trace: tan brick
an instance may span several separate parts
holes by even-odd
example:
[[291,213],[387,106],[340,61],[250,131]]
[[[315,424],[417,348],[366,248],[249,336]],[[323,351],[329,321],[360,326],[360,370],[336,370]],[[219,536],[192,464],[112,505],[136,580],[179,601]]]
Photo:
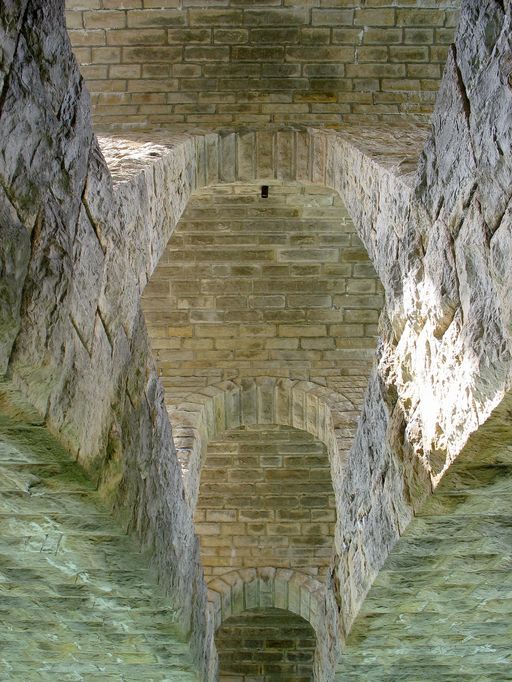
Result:
[[116,64],[109,66],[109,77],[115,79],[120,79],[139,78],[141,74],[141,65],[128,65]]
[[158,47],[128,47],[123,49],[123,60],[127,63],[135,62],[139,63],[150,62],[161,62],[166,61],[171,62],[180,58],[181,54],[181,48],[160,46]]
[[105,45],[106,43],[105,30],[68,30],[71,44],[75,47],[94,46]]
[[443,26],[445,21],[445,14],[443,11],[428,9],[420,9],[413,8],[409,9],[401,9],[397,10],[397,26],[416,26],[421,27],[426,26],[428,27]]
[[393,46],[389,48],[390,59],[393,63],[397,61],[404,62],[424,62],[428,61],[429,55],[429,48],[426,46],[417,46],[413,47],[405,46]]
[[141,28],[158,27],[167,28],[173,26],[183,26],[186,22],[186,14],[183,10],[165,9],[146,9],[142,10],[133,10],[128,13],[128,26],[131,28]]
[[315,26],[322,25],[331,26],[329,27],[351,25],[354,20],[354,11],[351,9],[312,9],[312,24]]
[[205,43],[207,44],[211,42],[211,29],[194,29],[184,28],[182,29],[170,29],[167,31],[168,41],[169,44],[182,44],[186,45],[192,43],[196,43],[201,44]]
[[216,27],[233,25],[238,26],[242,25],[242,20],[243,16],[241,11],[237,10],[219,9],[190,9],[189,14],[190,26],[203,26],[203,25]]
[[121,50],[118,48],[113,48],[107,47],[101,48],[92,48],[92,59],[94,63],[102,64],[106,64],[119,63],[121,60]]
[[124,46],[139,45],[162,45],[166,44],[167,35],[164,30],[153,29],[139,30],[127,29],[125,30],[115,30],[107,32],[107,43],[110,45]]
[[101,0],[66,0],[66,9],[70,11],[89,10],[96,9],[100,9],[101,5]]
[[228,47],[210,46],[186,46],[184,49],[184,59],[187,61],[229,61],[230,53]]
[[318,337],[326,335],[326,327],[323,325],[279,325],[278,331],[280,336],[285,337]]
[[66,11],[65,14],[66,25],[67,29],[83,29],[82,13],[78,11]]
[[126,25],[126,12],[122,10],[116,11],[101,10],[103,11],[92,12],[87,11],[83,12],[83,21],[85,29],[111,29],[124,28]]
[[354,24],[357,26],[395,26],[395,9],[384,9],[357,9],[355,12]]

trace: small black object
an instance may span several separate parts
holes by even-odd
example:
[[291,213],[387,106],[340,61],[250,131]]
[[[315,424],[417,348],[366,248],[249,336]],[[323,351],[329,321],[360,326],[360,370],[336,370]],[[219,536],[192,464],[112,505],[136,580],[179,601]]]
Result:
[[268,198],[269,192],[269,186],[265,185],[262,185],[261,188],[261,197],[264,198]]

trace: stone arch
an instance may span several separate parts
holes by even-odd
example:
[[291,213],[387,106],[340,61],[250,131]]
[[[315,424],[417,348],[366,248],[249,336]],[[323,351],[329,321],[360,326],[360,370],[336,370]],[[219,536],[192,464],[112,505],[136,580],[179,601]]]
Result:
[[258,567],[260,568],[241,569],[228,572],[209,582],[208,589],[208,602],[216,630],[227,617],[239,614],[246,609],[269,606],[288,610],[306,619],[317,632],[321,627],[321,620],[325,613],[325,586],[314,578],[290,569],[278,569],[271,567]]
[[[276,378],[265,367],[265,376],[247,376],[183,392],[183,400],[167,400],[168,411],[173,429],[173,437],[182,469],[189,506],[193,512],[197,503],[201,467],[209,441],[228,430],[251,424],[275,424],[305,430],[326,445],[331,467],[331,478],[338,512],[344,509],[345,464],[356,432],[361,407],[341,392],[310,381]],[[151,162],[153,177],[147,176],[162,190],[177,178],[179,190],[166,233],[161,233],[157,248],[151,251],[157,264],[175,225],[181,217],[189,199],[195,190],[212,185],[272,180],[309,183],[328,189],[341,196],[345,170],[339,166],[351,145],[336,133],[306,128],[286,126],[266,131],[266,136],[258,130],[229,130],[181,139],[169,150],[165,138]],[[345,604],[336,604],[336,591],[340,588],[330,576],[325,597],[336,616],[330,619],[331,624],[336,624],[330,637],[322,636],[322,641],[330,641],[330,649],[321,655],[329,657],[340,640],[338,609],[344,610]],[[334,544],[337,556],[342,554],[340,524],[336,529]],[[143,153],[156,151],[151,143]],[[371,224],[372,216],[366,216],[364,221]]]
[[311,183],[335,189],[329,182],[329,158],[328,143],[337,138],[334,132],[301,125],[289,126],[281,125],[264,129],[238,128],[224,129],[217,132],[194,136],[195,154],[195,189],[221,183],[248,182],[273,179]]
[[[355,195],[352,177],[367,161],[364,150],[359,150],[360,140],[343,131],[317,128],[313,126],[275,124],[264,129],[235,126],[211,132],[173,133],[158,131],[131,133],[105,133],[98,136],[99,145],[107,163],[119,204],[125,208],[133,203],[132,195],[142,195],[147,202],[150,214],[155,218],[148,226],[147,234],[142,235],[141,249],[146,251],[146,278],[138,283],[140,295],[149,280],[193,193],[208,186],[241,182],[263,182],[271,179],[307,183],[330,189],[343,200],[354,223],[368,226],[368,233],[359,233],[374,267],[378,265],[373,249],[374,236],[371,231],[378,214],[378,205],[368,200],[374,180],[369,177],[368,184],[357,188],[361,195]],[[423,129],[406,128],[395,131],[388,129],[365,133],[368,147],[372,152],[372,163],[378,168],[396,170],[396,175],[386,179],[390,195],[412,193],[412,189],[400,176],[413,170],[404,158],[404,138],[409,147],[420,152],[428,136]]]
[[330,461],[334,491],[336,496],[336,482],[342,474],[343,454],[349,449],[357,424],[358,411],[350,400],[344,396],[312,382],[266,377],[249,377],[210,386],[188,396],[187,401],[168,409],[173,429],[173,439],[182,469],[186,490],[192,509],[196,507],[200,472],[208,443],[225,431],[245,425],[262,424],[275,424],[305,430],[326,445]]
[[209,583],[208,596],[208,612],[215,632],[226,619],[252,608],[272,607],[289,611],[303,618],[310,623],[315,633],[317,642],[315,657],[315,680],[329,679],[329,673],[334,670],[338,651],[337,633],[338,629],[338,614],[335,602],[325,585],[311,577],[289,569],[278,569],[271,567],[243,569],[225,573]]
[[264,607],[247,610],[236,616],[229,617],[216,632],[215,639],[219,662],[219,682],[239,682],[243,680],[294,680],[312,681],[314,673],[314,661],[317,639],[314,629],[307,620],[289,611],[273,607]]
[[[305,430],[325,445],[330,463],[330,476],[334,494],[337,518],[333,538],[333,565],[325,567],[326,599],[336,617],[329,617],[334,633],[320,637],[330,648],[319,655],[328,660],[343,637],[344,625],[338,615],[342,611],[344,624],[353,610],[352,583],[341,578],[341,566],[353,560],[346,550],[345,536],[347,488],[351,487],[351,471],[345,471],[356,433],[365,384],[370,373],[371,359],[361,379],[359,394],[350,392],[352,366],[346,374],[346,380],[324,385],[321,373],[298,373],[301,380],[274,376],[272,363],[230,381],[218,381],[222,377],[233,377],[238,372],[220,372],[205,384],[183,381],[183,390],[171,391],[167,401],[174,441],[182,469],[187,499],[192,512],[196,510],[201,470],[208,444],[225,431],[243,426],[272,424]],[[213,197],[222,196],[224,185],[297,183],[314,185],[333,196],[333,206],[340,206],[346,178],[360,162],[357,150],[341,134],[302,127],[281,126],[264,132],[256,130],[230,130],[185,137],[172,142],[172,147],[163,136],[155,147],[152,141],[142,155],[156,153],[151,158],[151,173],[146,174],[148,183],[154,182],[159,194],[169,188],[173,208],[167,231],[158,235],[161,240],[153,251],[156,265],[164,253],[166,244],[194,192],[202,196],[201,188],[215,187]],[[358,194],[346,214],[351,227],[343,228],[343,208],[339,208],[340,229],[355,232],[352,222],[359,213],[374,206]],[[176,244],[162,259],[168,269],[174,261],[175,272],[180,261],[170,252],[178,250],[181,237],[178,232]],[[374,216],[365,213],[361,223],[371,229]],[[177,376],[181,374],[178,358],[174,371]],[[191,262],[201,262],[194,252]],[[172,336],[171,329],[165,329],[166,337]],[[218,274],[206,275],[212,282]],[[219,568],[228,571],[229,562]],[[195,370],[191,361],[189,377]],[[140,146],[135,161],[140,162]],[[169,387],[174,377],[168,374]],[[214,553],[213,542],[207,551]],[[173,270],[167,269],[167,278]],[[324,669],[333,669],[329,663]]]

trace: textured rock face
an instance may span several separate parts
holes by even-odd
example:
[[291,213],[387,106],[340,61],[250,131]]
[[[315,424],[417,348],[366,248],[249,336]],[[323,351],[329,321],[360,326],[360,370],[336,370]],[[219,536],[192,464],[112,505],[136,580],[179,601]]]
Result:
[[374,583],[350,634],[338,667],[337,680],[353,682],[363,679],[375,682],[393,679],[433,679],[442,681],[505,680],[510,676],[510,638],[512,573],[512,527],[510,521],[510,496],[512,488],[512,452],[510,437],[510,398],[508,396],[479,431],[471,437],[459,458],[451,467],[432,496],[422,508],[388,558]]
[[491,409],[499,402],[510,381],[510,303],[502,293],[507,277],[503,269],[504,249],[510,238],[510,224],[507,209],[510,200],[511,150],[510,122],[512,95],[505,78],[511,57],[510,16],[500,3],[494,2],[465,4],[459,33],[448,63],[433,122],[433,132],[422,157],[407,222],[401,225],[400,207],[386,212],[388,221],[402,230],[400,242],[393,235],[387,238],[386,252],[396,250],[400,269],[392,269],[389,256],[375,245],[376,268],[388,282],[387,312],[392,329],[385,335],[386,358],[394,367],[394,378],[407,423],[407,437],[434,479],[451,462],[472,430],[487,417]]
[[[109,174],[93,137],[89,113],[89,99],[69,46],[61,2],[31,3],[2,7],[3,87],[0,102],[0,134],[3,144],[0,162],[2,307],[0,366],[23,391],[47,423],[101,486],[104,494],[149,548],[162,543],[152,557],[175,609],[181,612],[180,626],[196,638],[197,651],[203,651],[205,598],[191,518],[183,499],[183,489],[171,441],[169,424],[150,354],[137,298],[152,266],[149,253],[167,240],[171,207],[153,214],[154,182],[148,187],[145,176],[139,178],[129,197],[113,196]],[[144,240],[135,240],[134,235],[151,216],[155,230]],[[177,185],[176,196],[187,190]]]
[[[423,498],[458,454],[469,435],[482,423],[510,387],[510,301],[504,296],[503,286],[509,275],[502,268],[510,240],[510,224],[507,209],[510,196],[510,125],[512,98],[503,74],[510,59],[510,4],[466,2],[462,10],[462,27],[448,65],[433,121],[433,131],[423,153],[417,177],[399,176],[368,165],[356,155],[339,154],[340,140],[332,142],[331,159],[344,158],[335,176],[384,286],[387,304],[381,322],[382,343],[378,370],[370,386],[359,432],[350,456],[366,465],[348,469],[357,486],[359,502],[351,505],[352,528],[365,527],[361,554],[350,533],[342,540],[348,552],[367,556],[366,566],[379,566],[378,544],[370,540],[378,529],[383,541],[379,556],[383,557],[407,523],[410,510],[419,507]],[[380,490],[370,508],[364,500],[367,489]],[[342,565],[340,574],[342,582],[353,570],[353,566]]]

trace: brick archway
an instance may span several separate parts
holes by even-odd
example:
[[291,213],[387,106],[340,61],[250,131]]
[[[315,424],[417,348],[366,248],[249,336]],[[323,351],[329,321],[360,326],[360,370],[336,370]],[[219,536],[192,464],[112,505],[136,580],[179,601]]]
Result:
[[[303,378],[323,377],[319,372],[287,374],[302,379],[284,378],[270,365],[253,373],[245,369],[233,380],[215,383],[209,378],[205,386],[191,380],[187,386],[187,376],[197,379],[196,366],[209,371],[220,354],[215,352],[201,360],[200,351],[209,346],[163,345],[163,383],[167,391],[174,378],[184,379],[175,392],[169,391],[166,402],[173,430],[173,437],[183,475],[187,500],[192,511],[196,508],[201,470],[208,444],[224,432],[241,426],[274,424],[306,431],[326,446],[339,521],[334,534],[335,558],[332,568],[337,572],[343,551],[343,531],[344,487],[349,476],[343,469],[356,432],[365,383],[371,367],[371,359],[361,376],[359,398],[350,394],[350,386],[354,386],[354,362],[346,373],[347,380],[325,385]],[[313,194],[335,196],[331,211],[336,211],[339,222],[332,234],[350,232],[343,224],[344,207],[340,207],[339,188],[342,180],[336,160],[342,152],[343,140],[328,132],[288,127],[265,131],[224,131],[178,140],[176,147],[176,158],[179,164],[178,182],[174,184],[168,217],[174,226],[182,216],[193,190],[215,186],[197,194],[198,202],[209,196],[222,196],[224,190],[234,192],[232,183],[255,185],[258,197],[258,184],[283,184],[316,185]],[[176,180],[177,168],[162,167],[161,160],[168,158],[169,151],[164,138],[161,145],[153,140],[146,145],[140,145],[134,163],[152,154],[153,175],[144,177],[149,187],[154,186],[156,195],[165,192],[170,174]],[[189,244],[189,234],[199,234],[200,228],[176,232],[176,246],[165,248],[163,233],[158,247],[167,279],[173,268],[181,268],[180,262],[202,263],[203,271],[205,254],[199,257],[192,247],[180,251],[181,245]],[[324,574],[326,580],[325,597],[331,607],[329,621],[333,629],[332,637],[321,636],[332,655],[340,640],[341,625],[337,613],[344,605],[336,604],[335,590],[340,586]],[[194,320],[176,307],[176,324],[170,323],[161,338],[176,340],[181,335],[201,341],[208,334],[197,333]],[[185,214],[182,224],[199,219],[201,208],[191,203],[192,216]],[[172,366],[171,354],[176,348],[184,351]],[[342,263],[343,257],[338,252],[332,262]],[[208,270],[207,280],[212,283],[216,275]],[[224,372],[219,376],[234,376],[238,372]],[[165,292],[165,276],[158,283]],[[331,314],[339,316],[339,309],[333,306]],[[218,221],[214,212],[206,221]],[[331,334],[331,327],[325,326],[325,335]],[[368,262],[360,244],[361,258]],[[195,356],[186,349],[199,349]],[[213,316],[197,319],[216,321]],[[166,376],[165,362],[172,371]],[[214,241],[208,247],[214,254]],[[154,326],[158,310],[155,304]],[[187,332],[179,326],[191,326]],[[319,219],[318,210],[311,217]],[[326,649],[321,656],[330,657]],[[219,349],[216,343],[209,348]],[[151,334],[151,318],[148,324]]]
[[310,623],[315,632],[317,644],[315,654],[315,671],[321,671],[321,675],[314,679],[329,679],[329,671],[334,672],[338,650],[338,614],[334,600],[324,585],[313,578],[289,569],[277,569],[270,567],[247,569],[228,572],[220,576],[209,584],[208,597],[209,616],[215,632],[229,616],[238,615],[247,609],[262,607],[272,607],[286,610],[303,618]]
[[207,387],[200,392],[189,395],[187,401],[170,409],[169,414],[173,428],[173,438],[182,469],[186,490],[193,510],[197,501],[200,468],[204,459],[208,442],[225,431],[245,425],[262,424],[276,424],[306,431],[326,445],[334,484],[337,476],[342,476],[343,456],[348,450],[357,424],[358,413],[352,402],[342,395],[311,382],[279,379],[272,376],[241,379]]

